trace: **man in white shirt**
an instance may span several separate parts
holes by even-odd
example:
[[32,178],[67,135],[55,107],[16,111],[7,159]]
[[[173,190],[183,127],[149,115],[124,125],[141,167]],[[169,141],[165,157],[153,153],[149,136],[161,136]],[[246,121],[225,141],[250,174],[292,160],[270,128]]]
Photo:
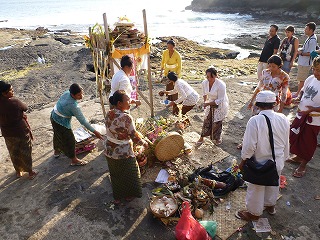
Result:
[[[127,55],[124,55],[121,59],[120,63],[121,69],[117,72],[116,72],[112,78],[111,83],[111,91],[109,97],[113,96],[114,92],[118,91],[116,90],[121,90],[125,91],[127,96],[131,97],[131,93],[133,90],[130,81],[129,76],[131,72],[133,67],[133,63],[131,58]],[[131,104],[135,104],[138,106],[142,104],[139,100],[131,99]]]
[[298,88],[297,92],[293,94],[293,98],[299,96],[301,90],[304,84],[304,82],[309,75],[310,67],[311,69],[312,60],[310,54],[312,52],[316,50],[317,42],[317,37],[314,33],[316,28],[316,24],[314,22],[311,22],[307,23],[304,30],[306,35],[308,36],[303,45],[303,47],[298,49],[298,72],[297,74]]
[[294,163],[300,163],[299,167],[294,171],[293,176],[299,178],[304,176],[306,171],[306,167],[307,163],[311,160],[313,156],[317,146],[317,137],[319,133],[320,129],[320,58],[318,55],[313,61],[313,75],[307,78],[301,91],[301,96],[297,114],[294,120],[291,125],[290,138],[290,153],[297,155],[289,160],[289,162]]
[[[264,114],[270,119],[274,142],[275,160],[279,177],[284,166],[284,162],[289,156],[289,131],[290,125],[288,119],[282,113],[278,113],[273,110],[273,107],[276,102],[276,95],[270,91],[262,91],[257,94],[256,101],[256,105],[260,110],[259,114],[252,117],[248,121],[243,139],[241,157],[243,159],[239,166],[241,170],[246,160],[254,156],[258,163],[263,164],[269,159],[273,159],[271,147],[269,139],[269,130]],[[237,217],[247,221],[257,221],[263,212],[264,208],[272,215],[275,214],[275,206],[279,191],[279,186],[265,186],[247,183],[246,206],[246,210],[237,211],[236,215]]]

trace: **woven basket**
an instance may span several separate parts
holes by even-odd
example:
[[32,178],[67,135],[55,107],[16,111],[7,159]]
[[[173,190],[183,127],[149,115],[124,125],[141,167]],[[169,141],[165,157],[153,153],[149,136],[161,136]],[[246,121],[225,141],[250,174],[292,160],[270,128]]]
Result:
[[184,140],[183,138],[179,133],[175,132],[170,132],[158,142],[155,148],[155,154],[158,160],[161,161],[166,161],[171,160],[179,156],[179,155],[184,148]]
[[154,205],[158,199],[162,198],[164,196],[158,196],[156,197],[155,197],[151,200],[150,205],[151,212],[157,217],[160,218],[164,218],[172,216],[177,210],[178,209],[178,205],[176,201],[173,197],[169,196],[165,196],[168,198],[170,198],[174,200],[175,204],[175,209],[173,209],[171,213],[170,212],[169,216],[165,216],[164,214],[160,214],[154,211]]

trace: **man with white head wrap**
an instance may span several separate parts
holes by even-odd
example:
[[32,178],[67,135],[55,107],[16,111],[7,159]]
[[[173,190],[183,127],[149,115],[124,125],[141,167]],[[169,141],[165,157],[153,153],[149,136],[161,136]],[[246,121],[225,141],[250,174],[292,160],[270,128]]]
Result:
[[[273,134],[275,157],[278,174],[280,176],[284,166],[284,162],[289,156],[289,131],[290,125],[288,120],[282,113],[278,113],[273,110],[273,107],[276,102],[276,95],[270,91],[260,91],[256,98],[256,105],[260,110],[259,114],[252,117],[248,121],[243,139],[241,157],[243,159],[239,166],[241,169],[247,159],[250,159],[254,155],[257,162],[263,164],[269,159],[272,159],[272,152],[269,140],[269,132],[267,123],[265,117],[262,115],[266,115],[270,120]],[[269,214],[275,214],[275,206],[279,191],[279,186],[265,186],[248,183],[246,198],[246,204],[247,210],[237,211],[236,215],[237,217],[247,221],[257,221],[262,214],[265,207]]]

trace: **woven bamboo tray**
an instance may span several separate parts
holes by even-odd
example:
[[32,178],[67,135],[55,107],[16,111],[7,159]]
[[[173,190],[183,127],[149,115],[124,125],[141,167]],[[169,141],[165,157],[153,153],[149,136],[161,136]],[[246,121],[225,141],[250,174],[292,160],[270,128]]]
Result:
[[164,218],[172,216],[177,210],[178,209],[178,205],[176,201],[173,197],[169,196],[166,196],[169,199],[173,200],[175,204],[174,209],[170,212],[168,216],[165,216],[164,212],[163,214],[161,214],[157,213],[154,208],[155,208],[155,204],[163,197],[165,196],[156,196],[158,197],[153,198],[151,202],[150,203],[150,207],[151,211],[156,217],[160,218]]
[[171,160],[179,156],[179,155],[184,148],[184,140],[183,138],[179,133],[175,132],[169,132],[168,134],[159,141],[155,147],[155,152],[156,158],[160,161],[166,161]]

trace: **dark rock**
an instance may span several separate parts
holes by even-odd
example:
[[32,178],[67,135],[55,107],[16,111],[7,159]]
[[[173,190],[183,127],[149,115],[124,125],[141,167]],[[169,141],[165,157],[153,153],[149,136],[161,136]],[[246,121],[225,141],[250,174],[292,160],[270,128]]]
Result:
[[276,16],[279,21],[279,18],[288,19],[289,16],[292,16],[292,19],[298,18],[309,19],[317,19],[319,15],[320,9],[320,5],[318,0],[284,0],[280,1],[276,0],[263,1],[249,0],[227,0],[229,1],[221,0],[193,0],[190,6],[186,7],[186,9],[195,11],[204,12],[220,12],[231,13],[250,14],[254,16],[262,16],[270,18],[270,16]]
[[71,43],[71,40],[66,38],[58,37],[53,38],[57,41],[59,41],[64,44],[67,45]]
[[56,32],[61,33],[69,33],[73,32],[69,29],[63,29],[61,30],[56,30]]
[[240,52],[236,51],[231,51],[227,53],[226,54],[226,58],[229,59],[235,59]]
[[33,46],[49,46],[49,44],[45,43],[41,43],[43,44],[36,44]]
[[249,58],[253,58],[260,57],[260,54],[252,52],[251,52],[248,57]]
[[37,29],[36,27],[36,31],[41,32],[46,32],[50,31],[46,28],[42,27],[38,27]]
[[86,70],[91,72],[95,72],[94,67],[95,66],[91,63],[87,63],[86,66]]

